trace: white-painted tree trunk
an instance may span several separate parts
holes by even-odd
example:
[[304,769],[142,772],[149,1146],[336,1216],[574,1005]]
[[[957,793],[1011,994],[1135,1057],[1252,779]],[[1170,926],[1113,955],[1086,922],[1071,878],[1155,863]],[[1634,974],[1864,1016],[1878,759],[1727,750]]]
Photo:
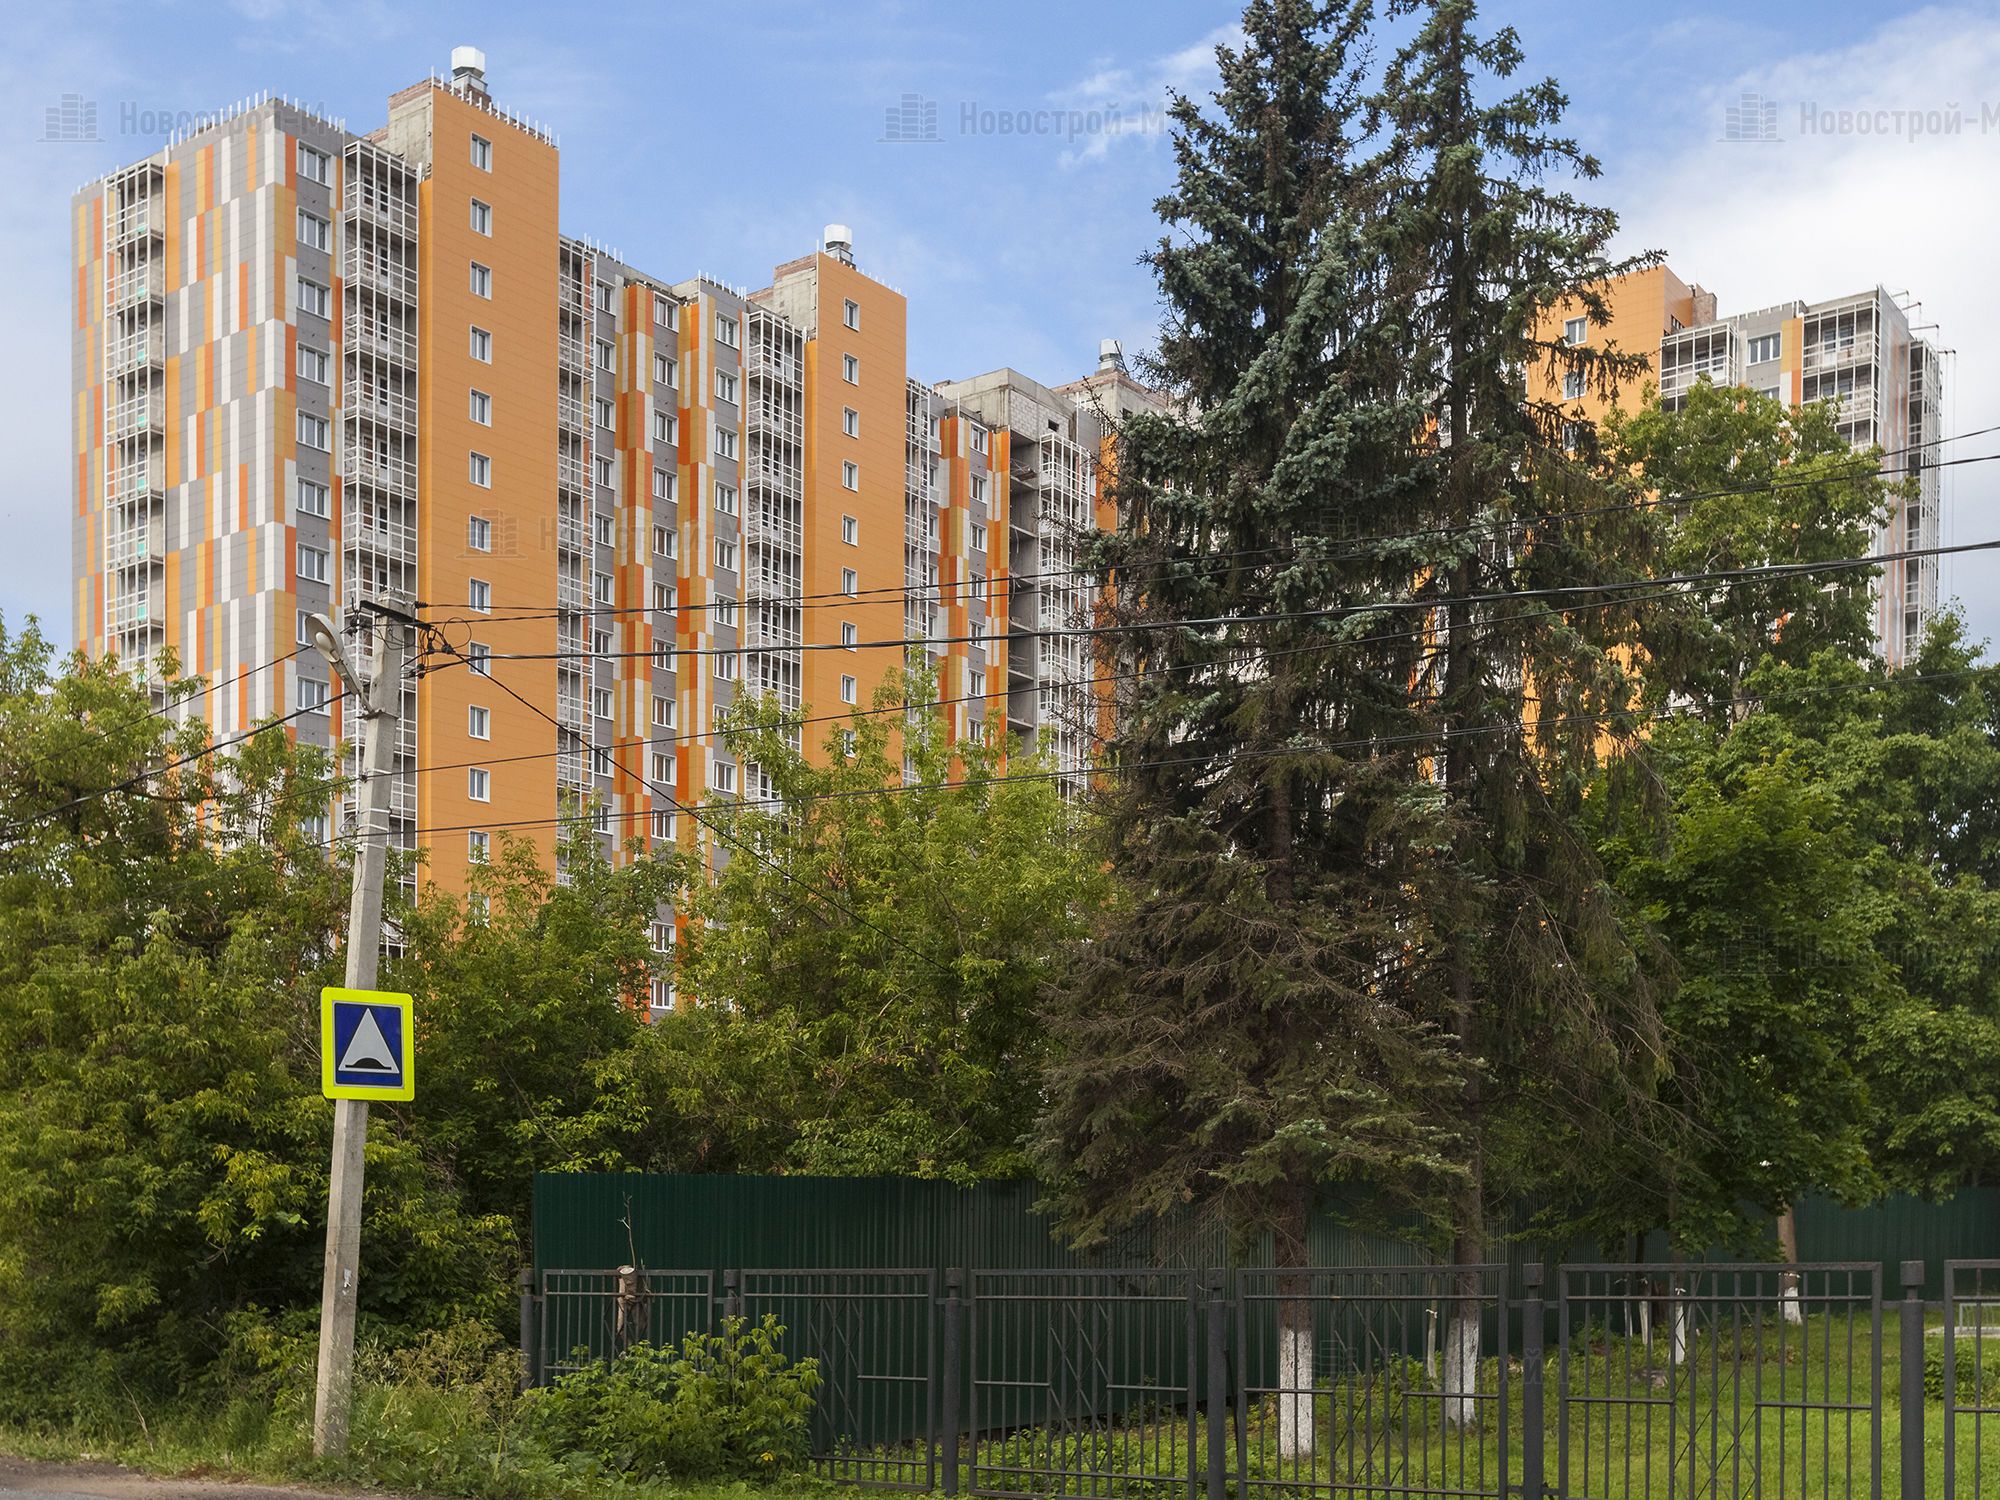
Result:
[[1476,1400],[1480,1327],[1479,1311],[1476,1304],[1470,1307],[1456,1305],[1447,1321],[1441,1389],[1443,1421],[1448,1428],[1461,1429],[1476,1425],[1478,1413]]
[[[1804,1321],[1799,1275],[1790,1271],[1780,1274],[1780,1306],[1782,1319],[1789,1324],[1802,1325]],[[1781,1259],[1788,1264],[1796,1264],[1799,1259],[1796,1217],[1793,1207],[1788,1204],[1779,1214],[1776,1226]]]
[[1315,1439],[1313,1415],[1314,1398],[1313,1335],[1311,1303],[1304,1298],[1281,1300],[1278,1338],[1277,1403],[1278,1452],[1283,1459],[1309,1462],[1313,1458]]
[[1691,1327],[1692,1309],[1679,1295],[1680,1289],[1675,1287],[1670,1305],[1669,1344],[1669,1359],[1671,1367],[1678,1368],[1684,1363],[1688,1355],[1691,1339]]

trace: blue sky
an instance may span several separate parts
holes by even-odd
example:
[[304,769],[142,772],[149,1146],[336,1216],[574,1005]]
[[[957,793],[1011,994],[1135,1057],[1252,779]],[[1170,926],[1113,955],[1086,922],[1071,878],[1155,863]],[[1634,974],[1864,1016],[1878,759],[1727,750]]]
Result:
[[[1137,260],[1156,231],[1150,207],[1171,169],[1157,111],[1170,85],[1201,89],[1213,76],[1213,46],[1234,28],[1235,6],[1171,0],[1143,4],[755,3],[572,9],[499,0],[412,8],[373,1],[253,0],[206,6],[156,1],[16,12],[0,70],[0,426],[11,461],[0,472],[0,610],[11,625],[32,611],[69,644],[67,197],[78,183],[159,146],[161,122],[267,89],[294,95],[361,130],[380,122],[388,92],[446,63],[456,43],[483,47],[496,100],[548,123],[562,139],[563,223],[665,276],[703,271],[737,285],[763,285],[773,264],[806,251],[829,220],[851,224],[862,266],[910,295],[912,373],[937,381],[1010,364],[1050,383],[1087,371],[1101,336],[1144,347],[1157,320],[1153,289]],[[1571,129],[1606,166],[1595,195],[1623,216],[1628,248],[1662,247],[1681,275],[1717,290],[1724,312],[1884,285],[1917,296],[1954,350],[1947,431],[2000,424],[2000,279],[1987,264],[2000,227],[2000,2],[1930,7],[1794,1],[1642,7],[1519,0],[1486,5],[1486,21],[1518,28],[1533,72],[1555,73],[1572,97]],[[1970,118],[1952,138],[1833,134],[1802,129],[1804,104],[1830,109],[1959,108]],[[2000,536],[2000,478],[1974,464],[1948,480],[1947,541]],[[2000,562],[1956,561],[1945,575],[1981,635],[2000,636]],[[1778,103],[1777,142],[1725,141],[1723,109],[1751,89]],[[43,111],[71,92],[97,104],[98,142],[46,142]],[[911,93],[937,106],[936,141],[887,141],[886,111]],[[1087,128],[1000,133],[1000,115],[1082,116]],[[2000,450],[1997,438],[1973,439],[1953,452]]]

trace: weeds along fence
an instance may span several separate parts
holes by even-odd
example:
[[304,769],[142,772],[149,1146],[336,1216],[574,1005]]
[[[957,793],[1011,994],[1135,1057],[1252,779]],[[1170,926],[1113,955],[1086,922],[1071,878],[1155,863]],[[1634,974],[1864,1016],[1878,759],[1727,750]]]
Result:
[[1790,1265],[1524,1264],[1515,1283],[1505,1265],[1197,1269],[1087,1268],[664,1271],[544,1269],[523,1284],[524,1354],[538,1383],[642,1340],[666,1344],[734,1318],[776,1317],[788,1356],[817,1360],[821,1377],[810,1430],[816,1472],[861,1486],[987,1496],[1070,1495],[1157,1500],[1326,1495],[1609,1500],[1659,1496],[2000,1497],[2000,1260],[1947,1262],[1939,1300],[1925,1301],[1925,1264],[1902,1264],[1891,1292],[1874,1261]]

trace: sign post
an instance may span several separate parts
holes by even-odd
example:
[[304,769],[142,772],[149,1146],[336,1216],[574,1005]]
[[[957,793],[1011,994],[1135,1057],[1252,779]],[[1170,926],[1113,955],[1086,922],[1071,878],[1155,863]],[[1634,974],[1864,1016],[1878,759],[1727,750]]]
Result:
[[392,790],[404,664],[410,640],[409,618],[380,608],[376,610],[374,681],[364,687],[355,677],[329,621],[313,616],[314,643],[360,702],[365,738],[362,779],[358,797],[359,847],[355,856],[346,957],[346,989],[325,991],[322,998],[322,1091],[336,1100],[312,1443],[317,1456],[340,1455],[346,1451],[352,1390],[353,1344],[357,1305],[363,1180],[369,1099],[412,1099],[414,1054],[408,996],[385,996],[372,991],[378,970]]

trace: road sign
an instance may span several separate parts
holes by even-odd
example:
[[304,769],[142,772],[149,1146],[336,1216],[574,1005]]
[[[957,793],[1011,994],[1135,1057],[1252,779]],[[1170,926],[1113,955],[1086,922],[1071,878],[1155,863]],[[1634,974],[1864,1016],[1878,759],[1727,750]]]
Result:
[[413,998],[407,994],[326,986],[322,991],[322,1091],[327,1098],[372,1101],[406,1101],[414,1098],[414,1053]]

